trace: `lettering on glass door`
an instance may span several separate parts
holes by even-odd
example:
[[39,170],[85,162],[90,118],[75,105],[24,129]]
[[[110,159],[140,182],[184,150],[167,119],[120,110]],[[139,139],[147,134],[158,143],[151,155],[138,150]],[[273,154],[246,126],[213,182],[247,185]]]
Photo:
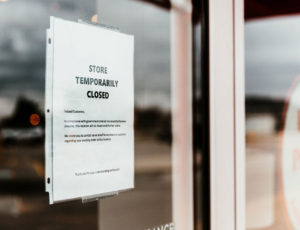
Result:
[[167,224],[151,228],[146,229],[148,230],[175,230],[174,223],[170,223],[168,224]]

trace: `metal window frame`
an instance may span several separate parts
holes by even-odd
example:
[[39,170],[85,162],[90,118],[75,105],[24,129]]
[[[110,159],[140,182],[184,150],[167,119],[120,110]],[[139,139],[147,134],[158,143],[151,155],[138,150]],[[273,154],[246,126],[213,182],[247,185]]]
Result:
[[170,12],[171,34],[171,85],[172,115],[172,135],[173,137],[172,146],[172,211],[173,221],[177,229],[193,230],[194,226],[194,214],[193,179],[193,165],[192,122],[192,19],[192,5],[190,0],[172,0]]
[[215,230],[231,229],[240,230],[245,230],[245,110],[244,55],[244,4],[243,0],[208,0],[209,52],[209,83],[210,145],[210,229]]
[[[204,24],[206,35],[204,35],[207,40],[208,50],[208,59],[206,63],[208,70],[208,80],[209,120],[208,134],[209,144],[209,158],[206,162],[209,168],[209,177],[210,185],[208,189],[210,206],[204,216],[205,218],[210,217],[209,224],[205,223],[204,227],[208,227],[212,230],[222,230],[226,229],[245,230],[245,87],[244,64],[244,0],[203,0],[205,8]],[[178,27],[178,20],[189,7],[184,7],[190,4],[190,0],[174,0],[172,1],[160,1],[158,5],[170,10],[173,14],[171,22],[173,24],[172,31],[173,44],[172,49],[173,63],[176,63],[176,57],[179,57],[178,47],[191,58],[190,34],[183,35],[180,30],[184,31],[184,22]],[[191,193],[186,191],[189,197],[180,196],[176,197],[187,204],[176,205],[176,198],[172,197],[175,210],[172,217],[180,222],[179,226],[191,229],[191,219],[186,215],[181,217],[179,211],[183,206],[188,213],[192,213]],[[189,83],[185,88],[178,88],[174,83],[173,91],[179,90],[179,94],[188,96]],[[174,124],[182,122],[187,128],[190,122],[186,116],[185,119],[174,119]],[[180,79],[185,77],[180,74],[175,74],[177,69],[173,69],[173,79]],[[191,79],[190,64],[186,66],[187,79]],[[181,147],[187,151],[189,156],[191,151],[189,144]],[[181,166],[185,168],[190,165],[190,161],[184,161]],[[185,133],[188,142],[191,131],[187,129]],[[185,179],[189,179],[191,171],[187,170]],[[180,112],[186,108],[174,105]],[[174,150],[180,146],[173,146]],[[186,185],[191,188],[190,182]]]

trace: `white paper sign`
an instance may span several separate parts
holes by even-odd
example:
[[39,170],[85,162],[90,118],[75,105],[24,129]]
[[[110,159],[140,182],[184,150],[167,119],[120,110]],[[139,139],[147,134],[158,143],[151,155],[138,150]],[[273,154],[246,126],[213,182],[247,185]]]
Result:
[[133,36],[121,33],[96,26],[77,23],[51,17],[50,28],[47,32],[46,104],[46,189],[50,196],[50,204],[66,200],[92,196],[134,188],[134,140],[133,127],[134,105],[133,70],[134,40]]

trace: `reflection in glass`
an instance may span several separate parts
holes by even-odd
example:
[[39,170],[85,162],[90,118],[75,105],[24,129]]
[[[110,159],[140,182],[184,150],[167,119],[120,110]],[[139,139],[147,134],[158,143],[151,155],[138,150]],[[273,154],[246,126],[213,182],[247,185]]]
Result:
[[99,220],[101,229],[119,229],[130,230],[155,228],[172,222],[172,211],[171,140],[171,94],[170,89],[171,85],[170,72],[170,29],[169,12],[151,4],[140,1],[122,0],[115,1],[118,7],[113,6],[109,0],[101,0],[99,3],[99,19],[101,23],[112,25],[118,25],[121,31],[135,36],[135,86],[135,189],[110,199],[104,200],[99,202],[100,213]]
[[[299,134],[293,135],[291,129],[299,131],[298,126],[297,110],[292,116],[286,116],[286,109],[291,107],[293,103],[289,95],[289,90],[293,85],[294,81],[300,73],[299,61],[300,57],[300,32],[294,29],[300,26],[300,17],[281,17],[269,19],[263,19],[247,22],[245,27],[246,47],[246,143],[247,150],[246,157],[246,203],[247,229],[262,229],[267,230],[296,229],[300,229],[299,214],[300,206],[298,198],[294,200],[294,208],[287,209],[287,203],[286,194],[296,194],[299,198],[299,181],[294,179],[292,185],[285,186],[292,178],[291,173],[288,180],[284,175],[297,163],[297,155],[294,159],[289,156],[294,153],[284,148],[291,148]],[[299,178],[299,171],[295,173],[293,178]],[[287,158],[289,162],[282,163]],[[290,223],[299,221],[296,225]]]
[[0,229],[97,229],[97,207],[95,203],[91,203],[83,205],[79,201],[49,206],[48,196],[44,188],[44,134],[45,121],[44,110],[44,103],[46,30],[49,26],[49,19],[51,15],[77,21],[78,17],[87,21],[95,14],[96,0],[79,1],[61,0],[52,1],[26,0],[13,0],[0,3],[0,127]]

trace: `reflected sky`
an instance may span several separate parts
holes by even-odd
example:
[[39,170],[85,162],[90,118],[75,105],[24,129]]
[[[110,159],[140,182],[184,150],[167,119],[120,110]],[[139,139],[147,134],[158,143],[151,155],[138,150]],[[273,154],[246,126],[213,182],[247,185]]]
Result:
[[45,67],[45,48],[46,30],[49,26],[49,17],[52,15],[72,20],[76,20],[80,18],[87,20],[95,13],[96,8],[96,4],[95,0],[76,1],[70,0],[12,0],[4,3],[0,3],[0,93],[0,118],[11,113],[14,107],[16,98],[21,94],[37,102],[43,107],[44,103]]
[[170,69],[170,15],[168,11],[159,8],[155,6],[142,1],[126,0],[98,0],[99,18],[100,22],[110,25],[117,25],[122,32],[133,34],[135,37],[135,98],[136,104],[140,107],[144,107],[155,106],[164,109],[170,109],[171,104],[170,86],[171,82]]
[[[0,106],[0,118],[11,113],[16,99],[20,94],[38,102],[43,107],[44,102],[45,66],[45,31],[49,26],[49,17],[52,15],[75,21],[79,18],[89,20],[95,13],[99,13],[99,22],[119,27],[121,31],[135,36],[135,91],[136,105],[143,107],[155,106],[166,110],[170,110],[170,17],[169,12],[146,3],[132,0],[87,0],[83,1],[77,0],[11,0],[7,2],[0,2]],[[299,28],[300,22],[300,16],[292,16],[250,21],[246,23],[245,29],[246,47],[246,96],[274,97],[284,99],[291,83],[296,76],[300,74],[300,32]]]
[[141,107],[157,106],[168,110],[170,106],[170,61],[169,16],[168,12],[151,5],[136,1],[116,0],[112,1],[100,0],[100,4],[95,0],[80,1],[68,0],[59,0],[55,1],[51,0],[12,0],[5,3],[0,3],[0,101],[1,105],[0,118],[11,113],[15,103],[16,98],[20,95],[24,95],[29,98],[36,101],[43,107],[44,103],[45,67],[45,31],[49,26],[49,17],[52,15],[75,21],[79,18],[84,20],[88,20],[96,13],[100,12],[99,17],[100,22],[106,24],[119,27],[123,33],[135,34],[135,90],[136,104]]
[[272,97],[278,99],[284,99],[294,79],[300,75],[300,16],[290,16],[288,17],[279,17],[271,19],[256,20],[247,22],[245,28],[246,71],[246,92],[247,96]]

